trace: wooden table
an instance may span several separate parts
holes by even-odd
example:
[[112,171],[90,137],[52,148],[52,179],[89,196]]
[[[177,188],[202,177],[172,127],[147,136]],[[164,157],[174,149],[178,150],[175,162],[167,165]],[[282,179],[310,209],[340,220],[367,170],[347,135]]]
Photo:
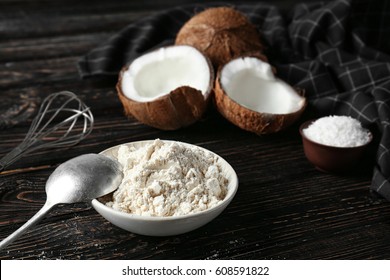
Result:
[[[44,189],[47,178],[60,163],[83,153],[96,153],[120,143],[157,138],[178,140],[202,146],[221,155],[235,168],[239,178],[239,189],[233,201],[225,211],[212,222],[197,230],[183,235],[159,238],[136,235],[113,226],[86,204],[66,205],[58,206],[40,223],[21,238],[0,253],[0,259],[386,259],[390,258],[390,203],[370,192],[371,167],[362,165],[357,172],[344,176],[320,173],[305,159],[298,130],[299,122],[285,132],[261,137],[239,129],[222,118],[212,108],[202,120],[188,128],[167,132],[148,127],[125,117],[114,87],[115,81],[101,80],[80,80],[76,65],[79,58],[130,23],[156,11],[186,2],[173,0],[158,4],[150,1],[106,1],[93,1],[89,4],[78,1],[20,1],[3,1],[0,5],[0,74],[1,110],[10,107],[16,112],[22,108],[23,113],[13,126],[0,130],[0,156],[4,154],[21,142],[42,99],[50,93],[62,90],[72,90],[91,107],[95,118],[95,126],[91,135],[76,146],[68,149],[40,150],[22,158],[0,174],[0,238],[3,239],[19,227],[41,208],[46,198]],[[287,1],[278,1],[285,5]]]

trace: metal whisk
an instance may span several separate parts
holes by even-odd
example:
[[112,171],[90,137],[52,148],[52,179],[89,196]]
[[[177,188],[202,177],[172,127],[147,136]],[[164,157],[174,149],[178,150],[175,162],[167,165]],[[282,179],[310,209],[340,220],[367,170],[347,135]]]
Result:
[[74,93],[67,91],[63,91],[51,94],[44,99],[39,110],[37,115],[33,120],[28,132],[21,144],[20,144],[10,152],[0,159],[0,172],[9,165],[25,155],[39,149],[46,148],[65,147],[74,145],[78,143],[88,135],[89,135],[93,128],[94,119],[90,110]]

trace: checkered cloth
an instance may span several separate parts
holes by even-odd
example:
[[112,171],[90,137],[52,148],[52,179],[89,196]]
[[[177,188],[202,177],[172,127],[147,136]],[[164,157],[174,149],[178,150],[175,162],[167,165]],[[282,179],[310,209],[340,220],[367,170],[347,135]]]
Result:
[[[349,115],[357,119],[374,131],[376,155],[372,184],[372,189],[390,200],[390,30],[390,3],[385,0],[356,1],[350,0],[338,0],[332,2],[322,3],[298,4],[285,13],[274,6],[263,3],[234,6],[247,15],[252,23],[257,26],[267,47],[266,53],[271,63],[276,67],[278,75],[292,85],[305,89],[309,104],[308,109],[318,116],[333,115]],[[117,76],[120,68],[143,53],[161,46],[172,44],[179,29],[195,13],[213,5],[206,5],[191,5],[169,9],[141,20],[128,26],[102,45],[93,50],[80,60],[79,65],[81,77],[98,76]]]

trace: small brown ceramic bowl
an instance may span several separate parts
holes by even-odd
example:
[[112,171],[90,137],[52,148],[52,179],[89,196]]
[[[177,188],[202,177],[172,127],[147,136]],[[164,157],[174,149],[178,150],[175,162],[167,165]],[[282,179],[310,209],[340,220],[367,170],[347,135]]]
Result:
[[312,120],[305,122],[301,125],[299,130],[302,138],[304,153],[307,158],[315,167],[321,171],[325,172],[334,173],[342,173],[350,171],[359,161],[363,155],[367,147],[372,140],[372,135],[370,132],[370,140],[365,144],[360,146],[354,147],[338,147],[330,146],[318,143],[313,141],[306,137],[303,130],[316,120]]

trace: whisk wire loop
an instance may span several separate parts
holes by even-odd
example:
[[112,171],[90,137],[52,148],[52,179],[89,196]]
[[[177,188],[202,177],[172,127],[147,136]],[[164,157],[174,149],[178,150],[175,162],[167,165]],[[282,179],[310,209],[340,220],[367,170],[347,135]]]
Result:
[[[73,93],[69,91],[63,91],[51,94],[44,99],[35,118],[34,118],[28,131],[23,141],[10,152],[0,159],[0,171],[17,160],[22,156],[42,148],[51,148],[66,147],[74,145],[78,143],[90,134],[93,128],[94,120],[91,110]],[[57,102],[61,102],[59,106]]]

